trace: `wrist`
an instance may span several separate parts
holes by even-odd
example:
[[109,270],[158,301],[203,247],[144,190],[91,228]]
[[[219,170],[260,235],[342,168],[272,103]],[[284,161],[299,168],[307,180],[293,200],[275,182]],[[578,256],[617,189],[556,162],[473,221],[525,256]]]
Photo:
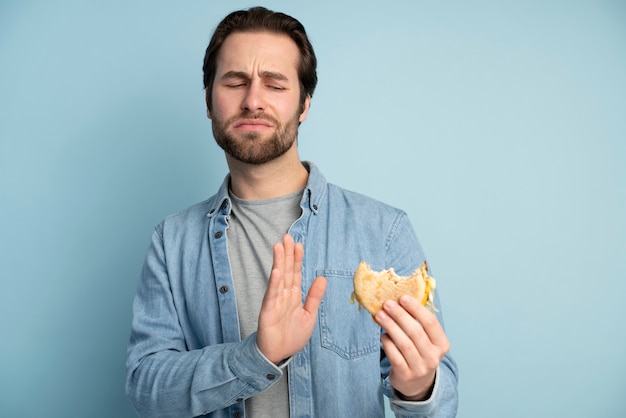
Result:
[[427,390],[419,392],[416,394],[411,396],[405,395],[399,391],[394,389],[395,395],[399,400],[416,402],[425,401],[429,399],[432,394],[433,389],[435,384],[433,384],[427,388]]
[[428,385],[417,391],[409,395],[393,387],[395,396],[400,400],[407,401],[417,402],[424,401],[428,400],[432,396],[436,381],[437,375],[435,371]]

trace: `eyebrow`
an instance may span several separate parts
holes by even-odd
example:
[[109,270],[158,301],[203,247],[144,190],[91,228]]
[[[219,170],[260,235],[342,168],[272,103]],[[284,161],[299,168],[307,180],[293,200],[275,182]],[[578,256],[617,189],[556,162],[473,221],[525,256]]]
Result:
[[[224,74],[221,78],[224,80],[233,79],[250,79],[250,76],[246,72],[240,71],[236,71],[232,70],[234,71],[229,71]],[[283,74],[278,72],[268,71],[264,71],[260,73],[262,78],[266,78],[273,79],[279,81],[288,81],[288,78]]]

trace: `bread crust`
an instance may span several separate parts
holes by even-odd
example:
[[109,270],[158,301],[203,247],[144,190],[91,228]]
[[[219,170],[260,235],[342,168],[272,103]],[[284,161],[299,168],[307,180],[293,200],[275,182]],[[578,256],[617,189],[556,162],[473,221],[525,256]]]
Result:
[[416,299],[432,310],[435,310],[434,303],[433,291],[435,287],[435,280],[427,274],[427,267],[425,262],[409,276],[398,276],[392,268],[380,271],[373,271],[367,262],[361,261],[354,274],[354,296],[358,303],[361,305],[373,316],[382,309],[383,303],[388,300],[392,300],[396,301],[403,295],[408,295]]

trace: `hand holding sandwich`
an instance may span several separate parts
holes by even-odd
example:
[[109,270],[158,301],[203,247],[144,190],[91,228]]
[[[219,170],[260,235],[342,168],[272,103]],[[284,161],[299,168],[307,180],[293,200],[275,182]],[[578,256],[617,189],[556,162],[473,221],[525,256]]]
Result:
[[450,345],[443,329],[436,316],[413,297],[404,294],[398,301],[390,300],[385,301],[381,310],[375,314],[375,319],[386,332],[382,337],[383,347],[392,367],[390,374],[390,380],[393,387],[401,396],[405,400],[419,401],[427,399],[430,395],[434,382],[437,367],[449,349]]
[[367,309],[377,323],[386,331],[382,337],[383,348],[392,367],[389,378],[393,387],[403,400],[419,401],[427,399],[432,391],[437,367],[449,349],[450,345],[443,329],[434,313],[437,312],[434,302],[435,279],[428,274],[428,268],[425,262],[409,276],[398,276],[392,268],[374,272],[366,262],[361,262],[357,268],[354,277],[354,299]]

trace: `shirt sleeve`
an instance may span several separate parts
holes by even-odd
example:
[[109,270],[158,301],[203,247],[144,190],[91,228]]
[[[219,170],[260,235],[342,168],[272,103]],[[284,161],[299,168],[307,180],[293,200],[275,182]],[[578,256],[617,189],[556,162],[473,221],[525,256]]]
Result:
[[[447,352],[437,368],[434,386],[430,398],[424,401],[404,401],[395,397],[389,379],[390,365],[384,354],[381,358],[381,369],[383,377],[383,391],[390,400],[390,406],[396,417],[401,418],[411,417],[416,418],[442,418],[455,417],[458,409],[458,368],[453,358]],[[387,252],[388,265],[395,267],[398,274],[405,275],[412,273],[425,259],[424,253],[417,237],[405,213],[400,213],[389,236]],[[435,290],[435,304],[439,310],[436,314],[439,321],[443,325],[443,314],[437,290]]]
[[[457,379],[456,370],[456,366],[450,357],[446,355],[440,364],[437,370],[433,390],[429,399],[422,401],[407,401],[401,400],[392,396],[390,399],[390,406],[396,417],[401,418],[449,418],[456,417],[458,406]],[[393,391],[387,377],[385,384],[388,391]]]
[[127,361],[126,394],[140,417],[167,417],[198,416],[227,407],[259,393],[275,383],[283,373],[281,369],[266,359],[256,345],[256,333],[240,342],[217,344],[196,350],[187,350],[170,286],[164,254],[162,237],[158,227],[153,234],[152,243],[148,251],[133,304],[133,315]]

